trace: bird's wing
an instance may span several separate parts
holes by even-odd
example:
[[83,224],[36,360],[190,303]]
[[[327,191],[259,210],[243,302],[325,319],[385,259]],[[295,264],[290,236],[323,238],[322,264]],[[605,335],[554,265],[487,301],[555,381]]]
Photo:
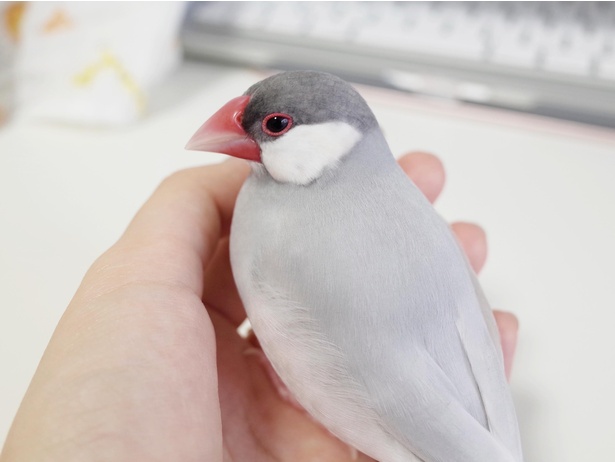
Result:
[[[386,259],[392,267],[371,273],[370,277],[380,288],[400,295],[382,300],[393,309],[382,308],[378,316],[394,315],[387,322],[389,328],[374,328],[378,318],[372,318],[372,328],[362,332],[364,336],[376,336],[371,340],[380,351],[376,356],[371,348],[360,348],[362,359],[357,357],[353,361],[371,362],[363,378],[376,402],[380,403],[380,415],[389,429],[409,444],[415,453],[426,460],[482,462],[495,461],[522,461],[522,454],[514,405],[505,377],[499,337],[491,309],[466,258],[445,223],[430,222],[429,235],[419,247],[426,253],[413,260],[412,252],[397,253]],[[370,307],[375,307],[382,295],[374,296],[375,291],[369,288],[362,293],[369,302],[363,309],[363,316],[368,319]],[[395,269],[402,275],[397,282],[383,274],[394,274]],[[373,255],[364,265],[375,265],[379,256]],[[420,226],[413,230],[418,234],[428,234]],[[395,323],[404,327],[398,334]],[[386,247],[379,252],[386,255]]]
[[375,380],[369,386],[371,395],[378,404],[380,416],[386,428],[424,461],[433,462],[439,461],[474,462],[518,462],[522,460],[516,456],[489,431],[478,422],[456,398],[455,385],[429,354],[415,352],[413,359],[397,370],[401,385],[392,384],[390,380],[384,381]]
[[[503,383],[505,375],[503,368],[503,358],[499,335],[491,307],[486,299],[474,272],[466,260],[469,276],[476,294],[481,316],[474,312],[459,317],[456,326],[466,355],[470,364],[473,376],[479,388],[488,422],[489,428],[494,437],[505,444],[520,460],[522,452],[515,410],[507,384]],[[489,332],[489,336],[483,335],[479,336],[475,335],[477,323],[483,323]]]

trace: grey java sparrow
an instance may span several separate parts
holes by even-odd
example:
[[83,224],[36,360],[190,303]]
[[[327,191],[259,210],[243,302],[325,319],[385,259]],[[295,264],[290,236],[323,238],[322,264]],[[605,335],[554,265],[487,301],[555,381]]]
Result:
[[450,228],[398,166],[367,103],[350,85],[333,75],[300,70],[278,74],[253,85],[245,94],[228,102],[197,131],[187,145],[188,149],[219,152],[251,161],[252,170],[237,199],[231,230],[231,263],[236,284],[256,336],[278,375],[302,406],[337,437],[381,462],[518,462],[523,459],[515,411],[505,376],[499,337],[491,310]]

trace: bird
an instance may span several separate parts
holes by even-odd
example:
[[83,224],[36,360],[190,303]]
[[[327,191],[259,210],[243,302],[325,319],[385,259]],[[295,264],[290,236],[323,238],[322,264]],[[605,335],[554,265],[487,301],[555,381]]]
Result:
[[449,226],[397,164],[372,110],[354,87],[335,75],[313,71],[286,71],[265,78],[226,104],[200,127],[185,148],[222,153],[248,160],[252,169],[238,196],[231,225],[230,254],[233,275],[252,328],[264,352],[284,384],[306,411],[339,439],[380,462],[519,462],[523,460],[517,417],[505,374],[499,337],[493,314],[473,271]]

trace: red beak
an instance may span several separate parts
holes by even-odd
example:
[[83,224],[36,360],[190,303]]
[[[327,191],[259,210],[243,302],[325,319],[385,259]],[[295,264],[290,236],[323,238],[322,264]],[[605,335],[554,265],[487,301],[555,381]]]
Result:
[[191,150],[214,152],[226,154],[236,157],[261,162],[260,149],[257,143],[247,135],[241,124],[245,108],[250,100],[250,96],[240,96],[229,101],[201,126],[188,142],[185,148]]

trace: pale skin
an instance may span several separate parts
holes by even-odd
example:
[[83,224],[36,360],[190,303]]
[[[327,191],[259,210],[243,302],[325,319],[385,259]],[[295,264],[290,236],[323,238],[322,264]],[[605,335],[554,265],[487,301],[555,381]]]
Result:
[[[235,330],[246,316],[232,278],[228,256],[228,234],[235,198],[250,169],[245,162],[234,159],[218,165],[185,170],[166,179],[138,213],[120,240],[93,264],[58,325],[17,414],[0,458],[0,462],[27,461],[249,461],[336,462],[373,460],[355,452],[327,432],[302,411],[281,396],[259,354],[255,354],[255,342],[241,338]],[[438,158],[421,152],[401,157],[400,165],[432,202],[439,195],[444,183],[444,171]],[[451,225],[476,271],[482,269],[486,256],[486,238],[481,228],[468,222]],[[512,313],[494,312],[500,330],[507,374],[509,375],[517,337],[518,322]]]

